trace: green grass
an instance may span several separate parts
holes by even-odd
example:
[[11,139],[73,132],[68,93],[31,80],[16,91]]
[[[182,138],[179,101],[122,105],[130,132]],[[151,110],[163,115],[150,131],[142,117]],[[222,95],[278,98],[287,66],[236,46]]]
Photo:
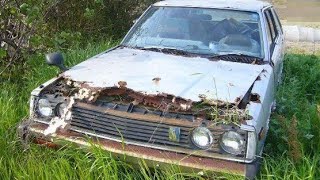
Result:
[[[57,74],[57,69],[46,66],[42,56],[34,55],[28,65],[29,71],[21,79],[10,82],[1,82],[0,93],[0,179],[124,179],[203,179],[196,174],[190,174],[182,173],[177,166],[163,171],[147,169],[141,161],[140,168],[136,169],[129,164],[113,158],[109,153],[93,148],[88,152],[76,147],[69,146],[57,151],[32,145],[30,149],[24,150],[16,135],[16,127],[20,120],[27,117],[29,109],[28,100],[30,92],[37,86],[53,77]],[[264,161],[259,179],[316,179],[320,177],[320,111],[317,107],[320,103],[320,57],[309,55],[290,54],[286,56],[284,81],[277,94],[278,110],[272,117],[270,131],[268,135],[264,157]],[[98,45],[90,45],[86,48],[70,50],[64,55],[69,66],[76,64],[114,45],[110,43],[102,43]],[[236,179],[230,176],[226,179]]]

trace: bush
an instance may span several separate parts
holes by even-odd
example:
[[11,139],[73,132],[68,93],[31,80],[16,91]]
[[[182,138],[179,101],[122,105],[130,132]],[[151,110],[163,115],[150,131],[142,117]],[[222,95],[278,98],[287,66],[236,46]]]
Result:
[[24,66],[26,61],[26,57],[34,53],[61,49],[65,50],[71,47],[76,47],[87,43],[88,39],[100,41],[104,39],[119,39],[125,34],[132,24],[133,20],[139,16],[147,6],[154,2],[154,0],[62,0],[58,1],[52,0],[18,0],[14,1],[8,0],[1,0],[0,3],[1,10],[0,15],[0,48],[0,80],[11,79],[17,79],[23,70],[25,70]]

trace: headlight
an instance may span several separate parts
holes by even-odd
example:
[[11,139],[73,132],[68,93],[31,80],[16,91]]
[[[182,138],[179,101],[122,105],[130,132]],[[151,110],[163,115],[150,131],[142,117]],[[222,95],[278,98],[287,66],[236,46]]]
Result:
[[242,153],[245,147],[245,143],[243,137],[239,134],[238,133],[233,131],[231,131],[224,133],[220,142],[222,149],[228,153],[235,155],[243,154]]
[[193,144],[199,148],[204,149],[208,149],[213,143],[213,136],[209,129],[208,129],[204,127],[197,127],[192,133],[191,139],[192,139]]
[[47,117],[52,116],[53,112],[51,105],[49,101],[45,99],[40,99],[38,102],[38,112],[39,112],[41,116]]
[[55,108],[55,115],[59,117],[62,117],[64,114],[65,116],[65,114],[67,110],[67,104],[65,103],[59,103]]

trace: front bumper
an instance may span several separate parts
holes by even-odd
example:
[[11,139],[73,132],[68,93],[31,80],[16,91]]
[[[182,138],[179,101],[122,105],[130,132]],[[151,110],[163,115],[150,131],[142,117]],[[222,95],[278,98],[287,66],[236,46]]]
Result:
[[248,179],[253,179],[257,173],[260,165],[260,161],[255,161],[252,163],[248,164],[224,160],[220,160],[212,158],[206,158],[189,155],[150,148],[134,145],[125,145],[124,143],[98,138],[91,139],[89,144],[88,137],[79,133],[73,132],[66,130],[58,130],[55,134],[48,136],[44,136],[44,131],[49,126],[41,123],[33,122],[31,123],[21,123],[18,129],[19,136],[23,139],[27,136],[32,138],[32,141],[36,143],[45,145],[53,148],[61,146],[66,143],[74,143],[77,145],[84,147],[97,146],[111,153],[115,156],[121,158],[125,157],[125,161],[132,163],[136,163],[140,160],[143,160],[148,166],[153,167],[165,168],[172,165],[178,165],[184,172],[204,172],[224,173],[242,176]]

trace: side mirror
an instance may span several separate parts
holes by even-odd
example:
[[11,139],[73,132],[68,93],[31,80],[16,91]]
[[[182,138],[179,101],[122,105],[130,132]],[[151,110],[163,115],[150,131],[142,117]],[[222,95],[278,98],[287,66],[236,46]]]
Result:
[[56,53],[46,54],[46,61],[48,65],[52,66],[56,66],[63,72],[67,71],[69,69],[64,66],[64,59],[61,53],[55,52]]

